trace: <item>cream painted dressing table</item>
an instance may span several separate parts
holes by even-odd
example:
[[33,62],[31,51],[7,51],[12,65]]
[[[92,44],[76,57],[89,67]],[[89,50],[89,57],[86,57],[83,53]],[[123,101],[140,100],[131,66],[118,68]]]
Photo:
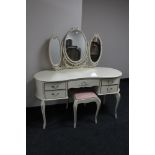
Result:
[[[113,94],[116,96],[115,117],[117,119],[117,110],[120,98],[119,88],[120,80],[122,73],[115,69],[111,68],[99,67],[95,67],[100,59],[102,51],[102,42],[98,34],[94,35],[92,40],[91,40],[90,44],[86,42],[86,38],[82,32],[76,28],[69,30],[62,41],[60,46],[60,42],[57,37],[53,36],[50,40],[49,47],[49,56],[51,63],[53,67],[53,70],[49,70],[41,71],[35,74],[34,77],[36,84],[36,97],[41,100],[41,108],[44,122],[43,125],[44,130],[46,126],[45,105],[45,101],[53,100],[66,99],[70,97],[68,92],[71,88],[75,88],[79,89],[82,88],[86,88],[93,89],[97,95],[104,95]],[[56,58],[52,57],[56,55]],[[53,62],[56,60],[58,62]]]

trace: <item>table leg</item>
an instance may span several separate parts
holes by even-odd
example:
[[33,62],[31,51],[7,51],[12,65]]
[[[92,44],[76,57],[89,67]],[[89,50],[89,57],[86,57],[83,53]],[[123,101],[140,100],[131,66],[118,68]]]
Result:
[[43,99],[41,102],[41,108],[43,119],[43,129],[47,128],[46,127],[46,121],[45,108],[45,101]]
[[95,122],[97,125],[97,119],[99,111],[101,104],[101,103],[100,99],[96,99],[97,109],[96,108],[95,118]]
[[117,111],[120,99],[120,93],[116,93],[118,94],[115,94],[116,100],[115,113],[115,119],[117,119]]
[[78,104],[77,101],[74,101],[73,107],[74,117],[74,128],[76,128],[77,118],[77,108]]

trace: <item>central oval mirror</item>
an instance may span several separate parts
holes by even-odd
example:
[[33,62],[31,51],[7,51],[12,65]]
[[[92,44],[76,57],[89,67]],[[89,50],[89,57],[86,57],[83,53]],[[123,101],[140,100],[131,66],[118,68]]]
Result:
[[64,39],[64,43],[65,51],[66,56],[69,61],[75,64],[78,62],[80,62],[85,58],[87,50],[86,51],[87,44],[86,39],[84,35],[80,30],[76,29],[69,31],[66,35]]
[[52,37],[49,42],[49,55],[50,61],[53,67],[58,67],[60,63],[61,59],[61,55],[60,42],[58,38],[59,37]]

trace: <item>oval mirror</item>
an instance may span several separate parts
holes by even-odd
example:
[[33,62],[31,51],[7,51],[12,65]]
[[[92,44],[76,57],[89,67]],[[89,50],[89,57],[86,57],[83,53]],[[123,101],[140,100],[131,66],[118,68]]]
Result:
[[61,59],[61,55],[60,42],[58,38],[59,37],[52,37],[49,42],[49,55],[50,61],[53,67],[58,67],[60,63]]
[[98,34],[95,34],[93,37],[92,41],[91,39],[90,48],[90,54],[89,52],[90,59],[93,64],[97,64],[98,63],[101,56],[102,48],[102,43],[100,38]]
[[65,53],[64,53],[67,58],[70,62],[74,63],[74,65],[79,63],[83,60],[84,60],[86,55],[87,49],[87,42],[85,36],[80,30],[76,29],[72,29],[71,31],[67,32],[67,33],[64,39],[64,43]]

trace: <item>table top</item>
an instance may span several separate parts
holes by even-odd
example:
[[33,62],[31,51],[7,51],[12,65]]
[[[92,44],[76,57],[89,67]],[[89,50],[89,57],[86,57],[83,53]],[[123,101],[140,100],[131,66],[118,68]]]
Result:
[[41,71],[37,73],[34,75],[34,79],[39,80],[37,81],[51,82],[55,82],[66,81],[79,79],[90,78],[114,78],[122,76],[122,72],[118,70],[112,68],[100,67],[96,67],[92,68],[83,68],[69,69],[57,70],[55,71],[51,70],[47,70]]

